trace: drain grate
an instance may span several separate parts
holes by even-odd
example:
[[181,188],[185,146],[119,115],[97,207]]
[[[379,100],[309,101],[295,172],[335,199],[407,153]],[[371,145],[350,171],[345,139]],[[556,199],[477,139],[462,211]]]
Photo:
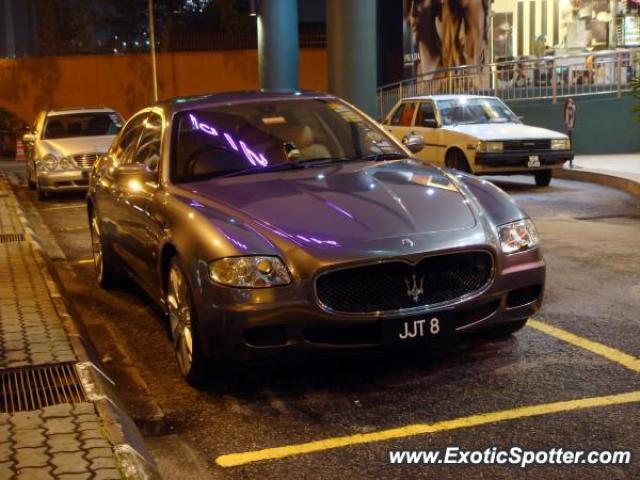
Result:
[[87,401],[87,399],[76,370],[72,363],[45,366],[41,366],[8,370],[0,372],[0,413],[11,413],[21,411],[30,411],[61,403],[79,403]]
[[12,233],[10,234],[0,234],[0,243],[11,243],[20,242],[25,240],[24,235],[25,234],[19,233]]

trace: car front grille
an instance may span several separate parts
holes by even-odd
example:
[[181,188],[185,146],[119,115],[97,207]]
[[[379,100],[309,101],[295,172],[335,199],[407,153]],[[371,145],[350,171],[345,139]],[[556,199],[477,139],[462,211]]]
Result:
[[348,313],[371,313],[386,312],[410,308],[423,307],[450,302],[483,289],[491,279],[493,264],[493,256],[487,252],[475,251],[427,257],[414,266],[402,261],[394,261],[333,271],[320,275],[316,280],[316,294],[322,306],[333,311]]
[[95,153],[86,153],[88,154],[74,155],[73,159],[79,168],[92,168],[97,159],[98,155]]
[[503,151],[526,151],[545,150],[549,150],[552,142],[548,139],[543,139],[539,140],[537,139],[535,140],[511,140],[503,142]]

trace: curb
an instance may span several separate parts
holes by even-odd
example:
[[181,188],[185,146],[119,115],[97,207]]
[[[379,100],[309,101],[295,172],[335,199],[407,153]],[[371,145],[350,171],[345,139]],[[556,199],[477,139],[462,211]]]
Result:
[[593,183],[608,187],[617,189],[636,196],[640,196],[640,183],[626,178],[590,170],[572,169],[563,168],[554,171],[554,177],[556,178]]
[[24,230],[26,239],[29,243],[40,271],[44,278],[49,295],[66,332],[73,351],[77,358],[76,368],[88,398],[94,404],[99,416],[103,421],[117,461],[120,466],[121,472],[127,480],[153,480],[161,478],[157,465],[146,448],[142,435],[133,421],[119,405],[114,389],[114,382],[101,370],[99,357],[90,342],[82,332],[82,328],[68,311],[65,301],[57,285],[51,264],[13,191],[13,186],[7,181],[12,197],[12,201]]

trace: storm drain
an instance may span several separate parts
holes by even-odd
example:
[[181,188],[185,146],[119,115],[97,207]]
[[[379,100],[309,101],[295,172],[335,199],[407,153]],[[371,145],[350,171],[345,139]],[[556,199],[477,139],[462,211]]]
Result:
[[21,411],[30,411],[61,403],[79,403],[87,401],[87,399],[76,370],[72,363],[45,366],[41,366],[8,370],[0,372],[0,413],[11,413]]
[[20,242],[25,240],[24,235],[25,234],[19,233],[11,233],[9,234],[0,234],[0,243],[11,243]]

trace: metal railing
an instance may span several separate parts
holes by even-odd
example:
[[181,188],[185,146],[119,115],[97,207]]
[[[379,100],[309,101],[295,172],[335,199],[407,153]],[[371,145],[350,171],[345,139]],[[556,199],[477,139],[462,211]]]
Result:
[[382,119],[399,99],[411,96],[445,94],[471,94],[496,96],[509,101],[539,99],[551,99],[555,103],[558,98],[594,94],[614,93],[621,97],[623,92],[630,91],[632,78],[640,75],[640,48],[587,53],[569,56],[561,56],[523,59],[483,65],[463,66],[438,70],[428,74],[383,86],[378,89],[378,107]]

